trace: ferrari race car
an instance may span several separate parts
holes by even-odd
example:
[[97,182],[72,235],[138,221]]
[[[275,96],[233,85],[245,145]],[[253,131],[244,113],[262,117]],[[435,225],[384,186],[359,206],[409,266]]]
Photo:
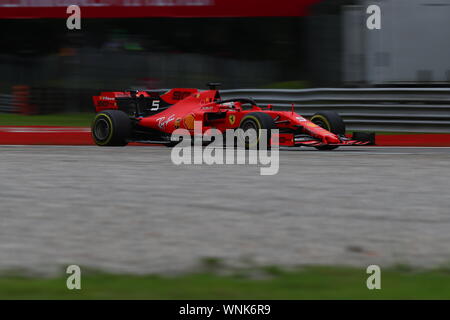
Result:
[[[92,136],[96,144],[100,146],[124,146],[131,142],[158,144],[174,147],[178,142],[172,140],[172,133],[179,128],[188,130],[194,136],[194,123],[198,120],[201,124],[202,134],[213,127],[223,133],[229,129],[234,130],[241,128],[244,132],[251,129],[258,132],[265,128],[270,135],[271,129],[278,129],[278,145],[291,147],[300,146],[314,147],[320,150],[330,150],[343,146],[369,145],[375,143],[375,137],[373,133],[354,133],[352,137],[346,137],[345,132],[345,125],[342,119],[336,112],[330,111],[319,112],[307,119],[293,111],[274,111],[270,105],[264,107],[258,106],[254,100],[246,98],[221,99],[220,92],[215,88],[220,84],[208,84],[209,90],[202,90],[186,88],[178,88],[169,90],[165,92],[157,91],[141,91],[103,92],[98,96],[93,97],[95,108],[97,113],[92,124]],[[259,143],[261,135],[257,134],[253,136],[254,142],[248,139],[244,142],[246,147]],[[269,137],[269,143],[274,140]]]

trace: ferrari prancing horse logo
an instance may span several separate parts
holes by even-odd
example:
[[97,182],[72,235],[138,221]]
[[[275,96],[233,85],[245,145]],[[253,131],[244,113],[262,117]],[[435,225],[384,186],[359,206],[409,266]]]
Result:
[[229,117],[229,121],[232,126],[234,124],[236,119],[235,116],[236,115],[230,115]]

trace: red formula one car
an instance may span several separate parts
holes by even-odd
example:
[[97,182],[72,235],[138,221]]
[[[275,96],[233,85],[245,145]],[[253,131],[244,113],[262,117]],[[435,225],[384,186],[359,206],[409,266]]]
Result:
[[[213,127],[223,133],[228,129],[240,129],[247,130],[252,129],[258,132],[262,129],[279,129],[278,138],[279,146],[305,146],[314,147],[320,150],[330,150],[342,146],[366,145],[373,144],[375,139],[374,134],[364,133],[354,133],[351,138],[345,136],[345,124],[339,115],[332,111],[319,112],[312,116],[309,120],[293,111],[278,111],[272,110],[271,106],[259,107],[253,99],[238,98],[222,100],[219,92],[216,88],[218,84],[209,84],[209,90],[203,90],[182,88],[172,89],[166,92],[152,91],[103,92],[98,96],[93,97],[95,107],[97,113],[92,125],[92,135],[96,144],[100,146],[123,146],[130,142],[151,143],[158,143],[173,147],[177,142],[171,140],[172,133],[178,128],[187,129],[192,135],[194,131],[194,122],[199,120],[202,124],[202,133]],[[260,142],[246,140],[246,146]],[[261,135],[255,135],[254,139],[259,139]]]

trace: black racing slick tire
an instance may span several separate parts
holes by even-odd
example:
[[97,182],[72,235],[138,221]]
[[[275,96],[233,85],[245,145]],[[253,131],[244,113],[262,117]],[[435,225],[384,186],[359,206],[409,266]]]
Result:
[[125,112],[117,110],[105,110],[97,113],[92,124],[91,131],[95,143],[100,146],[124,146],[128,144],[128,140],[131,136],[132,126],[129,116]]
[[267,148],[270,148],[271,130],[276,129],[276,125],[272,117],[266,113],[260,112],[253,112],[244,116],[241,121],[239,127],[244,133],[248,130],[252,129],[256,131],[256,136],[251,139],[251,137],[245,138],[244,139],[240,138],[242,143],[245,145],[245,148],[259,148],[261,145],[263,135],[262,134],[262,129],[267,130]]
[[[333,111],[322,111],[315,114],[311,117],[310,121],[319,126],[335,134],[340,135],[344,135],[346,131],[345,124],[343,120],[339,114]],[[316,149],[321,150],[332,150],[338,148],[338,146],[329,146],[325,145],[325,146],[316,147]]]

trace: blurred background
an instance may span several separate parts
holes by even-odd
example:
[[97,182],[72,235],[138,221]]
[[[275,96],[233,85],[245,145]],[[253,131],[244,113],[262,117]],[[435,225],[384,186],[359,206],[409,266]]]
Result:
[[[3,111],[11,110],[12,96],[30,100],[26,107],[21,108],[23,113],[40,113],[92,111],[90,97],[102,90],[146,89],[180,87],[193,87],[204,88],[207,81],[221,81],[225,88],[291,88],[361,86],[450,86],[450,5],[448,1],[400,0],[371,1],[355,0],[314,0],[248,1],[226,0],[92,1],[71,1],[81,6],[81,30],[67,30],[66,25],[66,1],[41,1],[38,5],[28,1],[14,0],[0,0],[0,93],[4,97],[0,101]],[[382,25],[381,30],[369,30],[366,26],[367,8],[372,3],[381,7]]]
[[[174,166],[170,161],[170,150],[162,147],[97,148],[83,145],[92,144],[89,127],[94,113],[92,97],[102,91],[183,87],[206,88],[206,82],[222,82],[222,97],[251,97],[261,105],[273,104],[274,108],[290,109],[292,102],[306,118],[320,110],[337,110],[344,118],[348,131],[377,131],[378,147],[393,136],[394,146],[450,146],[450,131],[450,0],[0,0],[0,261],[0,298],[224,298],[296,299],[353,298],[450,298],[450,229],[448,188],[450,155],[447,148],[400,149],[370,148],[333,153],[293,151],[281,153],[280,173],[274,177],[259,176],[255,166]],[[83,292],[66,290],[64,268],[71,264],[83,266]],[[365,268],[372,263],[383,266],[383,290],[375,293],[367,289]],[[81,6],[81,30],[69,30],[66,26],[68,4]],[[381,8],[381,29],[369,30],[367,7],[376,4]],[[60,276],[48,279],[14,277],[22,274]],[[416,272],[415,267],[441,268],[427,273]],[[159,277],[179,272],[189,273],[182,277]],[[86,140],[70,142],[71,133]],[[39,136],[54,142],[38,143]],[[72,126],[58,129],[49,126]]]

